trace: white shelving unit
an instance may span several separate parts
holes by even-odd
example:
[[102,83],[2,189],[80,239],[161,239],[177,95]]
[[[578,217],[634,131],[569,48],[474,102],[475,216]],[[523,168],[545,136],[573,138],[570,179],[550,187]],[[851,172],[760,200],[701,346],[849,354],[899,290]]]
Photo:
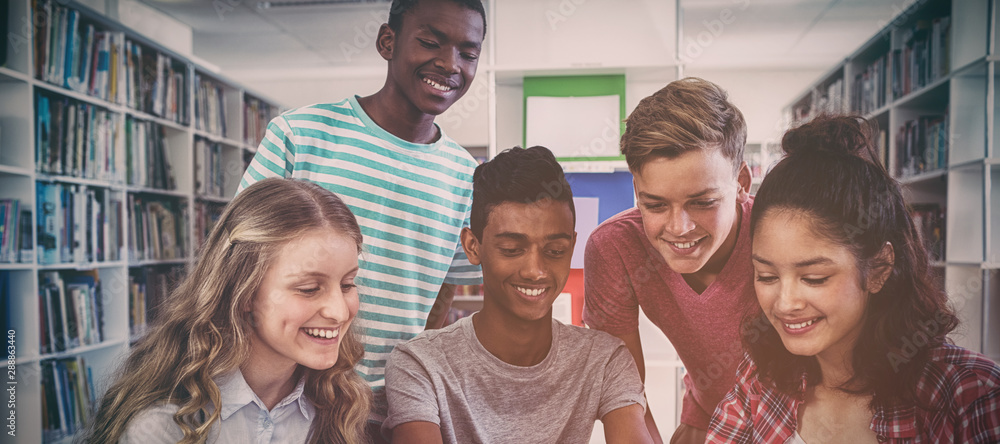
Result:
[[[983,353],[994,360],[1000,360],[1000,246],[1000,152],[995,128],[1000,121],[998,94],[998,25],[1000,3],[995,0],[952,0],[933,2],[917,2],[792,102],[786,110],[790,121],[799,123],[817,115],[817,111],[862,113],[866,117],[877,122],[883,132],[884,160],[888,169],[904,184],[910,204],[930,204],[939,206],[943,212],[943,236],[927,242],[944,242],[943,257],[933,260],[934,272],[943,278],[943,285],[960,317],[961,324],[951,337],[958,345]],[[856,80],[869,67],[897,49],[903,57],[909,46],[912,55],[920,52],[918,41],[927,36],[931,52],[941,55],[928,58],[929,75],[922,79],[913,78],[908,88],[892,79],[895,74],[904,72],[902,60],[891,60],[884,69],[885,78],[876,79],[867,84]],[[930,145],[915,163],[905,156],[910,145],[900,134],[906,124],[929,116],[944,116],[945,126],[938,141],[946,141],[947,148],[934,153]],[[829,98],[838,83],[843,85],[843,98]],[[944,22],[950,23],[947,39],[934,43],[935,36],[944,36]],[[882,92],[883,97],[871,97],[872,92]]]
[[[223,206],[235,192],[247,161],[255,150],[258,135],[243,133],[247,126],[258,128],[280,110],[278,106],[239,85],[200,67],[192,61],[79,3],[59,1],[52,4],[78,11],[82,21],[108,33],[122,33],[125,38],[142,46],[143,50],[161,54],[187,78],[184,88],[176,92],[183,107],[180,119],[166,119],[118,102],[101,99],[42,80],[35,72],[35,35],[20,35],[9,40],[8,58],[0,73],[0,199],[17,199],[32,215],[32,244],[36,248],[28,263],[0,263],[0,272],[9,273],[10,302],[6,309],[16,336],[16,418],[18,442],[70,442],[74,437],[42,433],[43,400],[42,375],[43,363],[60,359],[83,357],[90,368],[97,397],[107,386],[107,380],[135,337],[130,330],[130,309],[129,276],[146,268],[171,267],[182,269],[188,266],[198,246],[195,229],[208,229],[194,218],[199,205]],[[131,184],[126,178],[94,179],[40,172],[36,165],[36,98],[40,94],[60,99],[67,98],[108,111],[120,132],[111,145],[124,152],[126,145],[124,130],[127,121],[152,122],[163,128],[166,157],[169,161],[175,184],[174,189],[160,189]],[[120,226],[123,236],[123,253],[119,259],[39,265],[36,183],[81,184],[120,197],[123,204]],[[100,279],[104,337],[100,342],[50,353],[42,354],[40,327],[43,315],[39,307],[40,272],[53,270],[63,272],[95,270]],[[183,217],[178,218],[184,234],[181,257],[138,260],[127,253],[131,248],[127,216],[132,209],[125,209],[127,197],[174,201]],[[195,127],[195,98],[202,93],[195,88],[194,79],[196,75],[218,86],[225,97],[225,121],[227,133]],[[198,190],[196,140],[205,140],[219,145],[219,192],[207,193]],[[3,17],[12,32],[21,31],[24,23],[36,23],[31,0],[12,0],[9,13]],[[252,100],[266,105],[266,110],[251,123],[245,108]]]

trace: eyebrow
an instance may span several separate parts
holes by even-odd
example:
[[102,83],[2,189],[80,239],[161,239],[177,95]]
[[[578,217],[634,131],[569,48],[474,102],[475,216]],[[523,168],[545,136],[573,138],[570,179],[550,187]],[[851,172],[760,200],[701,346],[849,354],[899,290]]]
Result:
[[[523,241],[527,240],[527,236],[523,233],[509,232],[502,232],[493,236],[496,238],[502,238],[515,240],[519,241]],[[566,239],[564,240],[572,240],[572,235],[568,233],[556,233],[554,234],[550,234],[544,238],[549,241]]]
[[[287,277],[292,278],[317,277],[329,277],[330,275],[324,272],[320,271],[303,271],[305,272],[287,274]],[[346,273],[345,276],[358,271],[360,267],[356,266]]]
[[[685,197],[690,198],[696,198],[719,191],[719,188],[708,188],[698,192],[690,194]],[[638,197],[654,200],[658,200],[663,201],[668,199],[652,194],[645,192],[640,192]]]
[[[444,32],[436,28],[433,25],[427,24],[419,27],[419,29],[425,30],[430,33],[434,35],[437,39],[444,40],[448,40],[448,35]],[[478,50],[482,49],[481,48],[481,44],[473,41],[461,41],[458,46],[465,48],[470,48]]]
[[[832,264],[834,260],[824,257],[817,257],[797,262],[792,265],[797,268],[802,268],[815,265],[825,265]],[[753,261],[755,261],[765,265],[771,266],[775,265],[773,263],[753,253],[752,257]]]

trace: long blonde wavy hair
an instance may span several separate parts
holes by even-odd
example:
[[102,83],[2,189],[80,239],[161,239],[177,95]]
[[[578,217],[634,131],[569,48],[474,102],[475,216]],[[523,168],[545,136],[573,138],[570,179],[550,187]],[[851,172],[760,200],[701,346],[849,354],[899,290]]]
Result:
[[[180,443],[205,443],[212,427],[220,421],[219,409],[209,409],[209,405],[222,406],[220,391],[213,378],[236,369],[248,359],[255,332],[247,312],[269,266],[286,243],[312,229],[331,228],[354,239],[361,253],[362,236],[354,215],[336,195],[311,182],[275,178],[260,181],[242,191],[227,207],[213,229],[189,275],[164,302],[154,328],[135,345],[118,371],[117,379],[101,399],[95,419],[82,442],[100,444],[119,442],[130,422],[144,409],[163,403],[176,404],[179,408],[173,418],[185,435]],[[352,326],[341,342],[337,363],[332,368],[320,371],[304,368],[306,377],[305,395],[317,407],[308,442],[354,444],[368,442],[364,430],[371,403],[371,390],[353,369],[364,353]]]

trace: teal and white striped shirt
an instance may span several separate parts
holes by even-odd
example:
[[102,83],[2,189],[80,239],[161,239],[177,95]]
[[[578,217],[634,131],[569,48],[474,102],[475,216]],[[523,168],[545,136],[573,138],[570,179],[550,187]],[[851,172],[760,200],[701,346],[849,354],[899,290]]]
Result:
[[414,144],[398,138],[375,124],[359,105],[355,96],[338,103],[313,105],[289,111],[272,120],[254,158],[243,176],[239,190],[267,177],[281,177],[311,180],[338,194],[355,214],[364,237],[364,251],[357,280],[361,302],[358,317],[366,353],[357,370],[376,392],[376,407],[371,419],[381,422],[385,418],[384,371],[387,358],[394,347],[423,331],[428,314],[443,283],[468,285],[481,283],[481,269],[469,263],[459,242],[461,227],[468,226],[472,195],[472,175],[477,163],[467,151],[443,133],[437,142],[430,144]]

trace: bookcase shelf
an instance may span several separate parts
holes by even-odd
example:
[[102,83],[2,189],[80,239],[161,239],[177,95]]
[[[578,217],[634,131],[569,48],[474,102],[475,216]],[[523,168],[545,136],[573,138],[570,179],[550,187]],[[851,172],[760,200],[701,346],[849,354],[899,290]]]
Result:
[[[25,240],[19,255],[8,263],[0,255],[0,291],[3,295],[6,326],[16,332],[18,438],[28,442],[72,442],[80,427],[63,427],[86,416],[131,343],[143,330],[154,301],[145,298],[166,296],[189,265],[204,235],[194,231],[206,232],[239,186],[240,175],[251,157],[265,125],[282,107],[166,48],[77,2],[60,0],[11,0],[3,18],[9,23],[8,57],[0,73],[0,204],[16,199],[27,218]],[[69,256],[56,250],[53,263],[42,263],[40,242],[48,236],[47,212],[64,204],[37,193],[47,185],[66,191],[81,213],[70,213],[69,206],[61,214],[70,218],[65,230],[80,235]],[[75,325],[85,333],[100,332],[99,341],[42,353],[44,335],[58,334],[44,299],[80,309],[64,311],[70,324],[93,310],[93,323]],[[103,113],[103,137],[98,142],[68,130],[70,121],[59,123],[40,118],[39,97],[63,105],[65,113]],[[103,95],[97,95],[84,83],[90,28],[108,38],[108,76]],[[71,60],[73,82],[48,81],[45,72],[55,59],[35,58],[46,50],[64,51],[60,55]],[[221,147],[216,177],[197,169],[196,141],[207,140]],[[196,79],[221,91],[223,107],[195,109],[205,92]],[[66,398],[76,395],[82,396],[83,411],[50,409],[55,396]],[[75,50],[44,45],[32,31],[45,34],[47,42],[76,42]],[[72,299],[86,294],[77,276],[90,276],[94,283],[90,299]],[[197,181],[207,177],[219,184],[212,193],[199,189]],[[60,293],[45,277],[69,277]],[[76,16],[78,42],[71,38],[69,16]],[[78,370],[91,376],[77,381],[65,377]],[[142,251],[137,239],[161,244]],[[203,126],[198,117],[214,119],[220,126]],[[83,174],[87,162],[93,162],[93,174]],[[23,23],[38,23],[35,27],[22,32]],[[161,236],[173,228],[172,241]],[[61,331],[66,334],[73,328],[64,323]],[[144,209],[139,216],[130,203]],[[130,56],[141,49],[141,57]]]
[[[786,108],[787,119],[797,125],[816,116],[810,107],[815,97],[827,95],[832,79],[845,78],[844,111],[863,114],[879,124],[883,158],[889,171],[903,184],[909,204],[931,253],[933,269],[943,271],[943,286],[960,317],[961,327],[951,336],[957,343],[1000,361],[1000,223],[1000,153],[996,132],[1000,118],[1000,100],[997,47],[1000,37],[990,33],[1000,22],[1000,3],[995,0],[954,0],[933,2],[916,2],[845,60],[830,71]],[[881,71],[869,68],[882,59]]]

